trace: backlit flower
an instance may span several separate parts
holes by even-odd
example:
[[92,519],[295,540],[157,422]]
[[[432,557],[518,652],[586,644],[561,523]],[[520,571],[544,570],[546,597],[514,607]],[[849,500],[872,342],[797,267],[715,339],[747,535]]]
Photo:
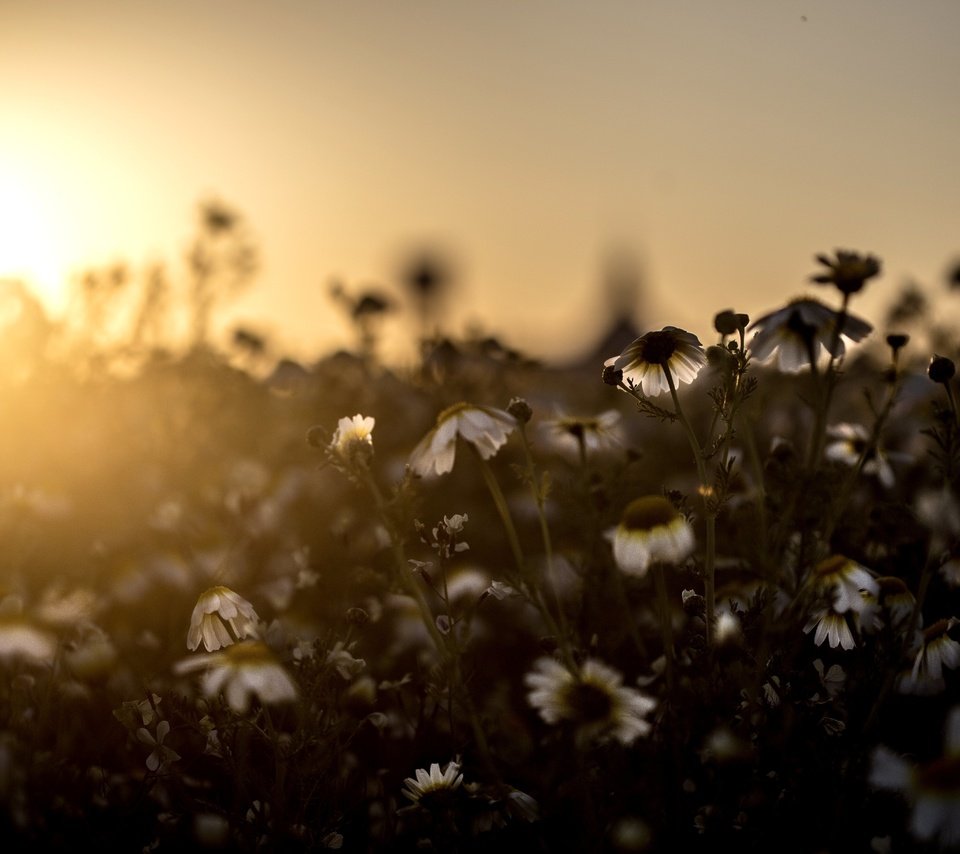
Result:
[[56,637],[44,629],[32,623],[28,618],[16,613],[0,614],[0,661],[20,660],[40,664],[52,664],[57,651],[57,642]]
[[578,740],[585,742],[614,738],[624,744],[631,744],[637,737],[648,735],[652,726],[645,718],[657,704],[655,700],[635,689],[623,686],[621,673],[595,659],[588,659],[574,672],[552,658],[542,657],[535,662],[533,670],[525,676],[525,682],[529,690],[527,699],[547,724],[571,723],[575,728]]
[[960,709],[954,707],[947,717],[944,756],[916,765],[883,745],[874,748],[868,782],[875,788],[899,791],[912,803],[912,810],[909,827],[912,834],[918,839],[926,841],[937,840],[943,848],[951,848],[960,843]]
[[[864,453],[869,447],[871,436],[866,428],[859,424],[841,423],[828,428],[827,435],[830,440],[825,449],[826,458],[851,467],[856,466]],[[863,473],[875,475],[884,487],[891,488],[894,484],[894,473],[886,457],[876,445],[867,451],[862,469]]]
[[834,260],[823,254],[816,255],[816,260],[827,267],[827,272],[811,275],[811,281],[820,284],[833,284],[844,294],[849,295],[860,291],[868,279],[875,277],[882,271],[880,261],[872,255],[861,255],[856,252],[836,249]]
[[666,563],[677,564],[686,559],[694,549],[695,541],[692,527],[665,497],[653,495],[634,499],[624,510],[619,523],[607,536],[612,540],[614,557],[619,568],[624,573],[640,577],[645,575],[651,563],[659,561]]
[[372,454],[373,445],[372,434],[376,419],[357,414],[351,417],[342,417],[339,421],[328,448],[328,453],[339,462],[349,465]]
[[917,653],[911,673],[911,681],[941,686],[943,679],[943,667],[953,670],[960,666],[960,644],[949,635],[949,631],[959,622],[955,617],[937,621],[924,630],[921,648]]
[[459,763],[452,761],[447,764],[442,772],[438,763],[432,763],[429,772],[424,769],[417,769],[413,778],[408,777],[404,781],[403,794],[414,803],[427,808],[446,805],[452,796],[462,786],[463,778]]
[[225,586],[218,585],[203,592],[198,599],[192,614],[188,632],[187,645],[189,649],[196,650],[202,640],[206,651],[214,651],[248,637],[257,637],[259,618],[252,605],[244,598]]
[[872,574],[864,567],[849,558],[839,554],[834,554],[824,559],[814,566],[808,579],[808,584],[814,593],[829,598],[833,611],[840,615],[851,610],[859,614],[868,609],[870,603],[860,592],[865,591],[875,599],[879,591],[878,584]]
[[846,651],[855,648],[855,641],[846,614],[842,614],[830,609],[822,609],[814,614],[804,627],[803,632],[806,634],[816,628],[814,639],[815,645],[820,646],[825,640],[829,640],[829,645],[833,650],[839,646]]
[[796,372],[811,364],[811,355],[816,363],[824,350],[836,359],[845,353],[845,340],[858,343],[872,331],[872,325],[848,312],[844,317],[840,335],[836,334],[840,314],[814,298],[801,298],[792,301],[782,308],[764,315],[756,320],[749,328],[756,331],[748,346],[754,358],[763,362],[776,351],[780,370]]
[[265,644],[254,640],[245,640],[218,651],[198,655],[182,660],[175,665],[175,672],[181,674],[203,670],[201,688],[205,696],[211,698],[223,693],[230,707],[238,714],[245,714],[253,697],[265,704],[276,704],[295,700],[298,695],[297,687],[288,673]]
[[419,476],[428,476],[433,472],[440,475],[450,472],[453,468],[458,435],[472,445],[483,459],[489,459],[497,453],[517,426],[516,419],[508,413],[497,408],[459,403],[443,411],[438,417],[435,425],[416,447],[410,457],[410,468]]
[[582,449],[583,453],[590,455],[614,449],[623,443],[622,415],[618,410],[611,409],[594,416],[559,415],[544,422],[544,432],[548,441],[554,444],[559,451],[570,456],[577,456]]
[[692,382],[706,363],[706,354],[697,336],[673,326],[668,326],[659,331],[651,331],[636,339],[624,349],[620,355],[606,360],[604,364],[622,373],[623,382],[637,386],[645,396],[654,396],[670,389],[666,373],[669,369],[675,385]]

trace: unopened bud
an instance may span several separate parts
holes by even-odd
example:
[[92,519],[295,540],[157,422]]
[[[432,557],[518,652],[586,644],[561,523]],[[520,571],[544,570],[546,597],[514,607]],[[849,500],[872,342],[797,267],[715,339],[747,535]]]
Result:
[[524,424],[528,423],[532,416],[532,410],[526,400],[522,398],[516,397],[511,399],[507,407],[507,412],[513,416],[519,423]]
[[955,376],[956,370],[954,362],[949,358],[937,355],[934,355],[931,359],[928,369],[928,375],[931,380],[938,383],[946,383]]

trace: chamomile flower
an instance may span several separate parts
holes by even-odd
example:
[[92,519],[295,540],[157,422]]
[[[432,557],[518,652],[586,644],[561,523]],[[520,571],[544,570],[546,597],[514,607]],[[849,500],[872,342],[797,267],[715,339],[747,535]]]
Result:
[[375,424],[375,419],[357,414],[351,417],[340,418],[336,429],[327,450],[329,455],[337,461],[348,466],[352,465],[359,461],[368,459],[373,450],[372,432]]
[[[871,437],[869,431],[860,424],[841,423],[829,427],[826,434],[830,440],[825,449],[826,458],[850,467],[855,467],[869,446]],[[879,447],[875,446],[867,452],[862,469],[863,473],[876,476],[882,485],[888,489],[892,487],[895,481],[893,470],[886,456]]]
[[840,314],[814,298],[801,298],[792,301],[782,308],[768,313],[757,319],[750,327],[755,333],[748,346],[754,358],[759,361],[765,361],[776,352],[779,368],[783,371],[796,372],[811,364],[811,354],[816,363],[824,350],[835,358],[845,354],[845,341],[860,342],[872,331],[872,325],[848,312],[844,317],[840,335],[836,334]]
[[626,745],[630,744],[638,737],[648,735],[652,726],[645,718],[657,704],[655,700],[635,689],[624,686],[619,672],[595,659],[588,659],[574,672],[552,658],[542,657],[535,662],[533,670],[526,675],[525,682],[529,690],[527,699],[545,722],[552,725],[567,723],[574,725],[578,741],[585,742],[615,739]]
[[640,577],[644,576],[653,562],[677,564],[685,560],[694,549],[695,541],[692,527],[667,499],[661,496],[651,495],[636,499],[627,505],[616,528],[606,534],[612,542],[614,558],[620,570],[626,574]]
[[654,396],[669,390],[667,375],[668,370],[675,384],[692,383],[707,362],[706,354],[697,336],[673,326],[668,326],[659,331],[651,331],[636,339],[623,350],[620,355],[606,360],[604,364],[622,373],[623,382],[637,386],[645,396]]
[[954,707],[947,716],[944,755],[927,762],[914,764],[884,745],[875,748],[871,760],[869,782],[873,787],[901,792],[912,805],[909,829],[915,838],[926,841],[936,840],[943,848],[951,848],[960,843],[960,708]]
[[814,641],[816,646],[821,646],[825,639],[829,641],[830,648],[834,649],[840,647],[845,650],[852,650],[855,646],[855,641],[848,621],[847,614],[842,614],[830,609],[822,609],[814,614],[804,627],[803,632],[806,634],[815,629]]
[[447,763],[442,773],[438,763],[432,763],[429,770],[417,769],[414,777],[409,777],[404,780],[403,794],[415,804],[427,808],[446,805],[460,788],[463,782],[460,763],[452,761]]
[[207,651],[215,651],[245,638],[258,636],[259,617],[251,604],[241,596],[226,586],[218,585],[203,592],[198,599],[192,614],[187,640],[188,649],[196,650],[202,641]]
[[960,644],[950,636],[949,632],[959,621],[954,617],[937,621],[924,630],[922,644],[915,658],[910,677],[912,683],[926,683],[943,687],[943,667],[953,670],[960,666]]
[[276,704],[293,701],[298,697],[298,690],[293,680],[265,643],[254,640],[245,640],[218,651],[198,655],[182,660],[175,665],[175,673],[182,674],[203,670],[200,687],[207,698],[218,696],[222,691],[230,707],[238,714],[246,714],[254,697],[264,704]]
[[617,410],[609,409],[595,416],[559,415],[544,422],[543,431],[546,440],[565,456],[575,458],[581,453],[590,456],[613,450],[623,445],[624,438],[621,413]]
[[0,617],[0,661],[25,661],[38,664],[52,664],[57,652],[58,645],[56,637],[46,630],[35,624],[28,618],[18,613],[2,613]]
[[859,615],[870,607],[870,601],[865,599],[861,591],[866,591],[875,599],[879,591],[878,584],[869,570],[844,555],[834,554],[824,559],[814,566],[808,578],[808,584],[813,593],[829,598],[834,612],[840,615],[852,610]]
[[441,475],[452,471],[455,458],[457,438],[461,437],[475,448],[483,459],[489,459],[497,453],[517,426],[517,420],[506,411],[491,407],[458,403],[443,411],[438,417],[435,425],[414,449],[409,460],[411,468],[415,474],[425,477],[433,473]]

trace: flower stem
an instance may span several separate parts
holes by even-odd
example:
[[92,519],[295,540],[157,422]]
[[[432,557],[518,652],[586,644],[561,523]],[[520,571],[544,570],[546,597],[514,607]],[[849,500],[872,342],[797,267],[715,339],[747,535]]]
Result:
[[704,575],[704,594],[706,605],[705,617],[707,646],[711,646],[713,634],[713,623],[715,611],[715,587],[716,513],[710,502],[711,489],[708,483],[706,467],[701,446],[689,421],[686,417],[681,406],[675,382],[668,364],[662,365],[673,401],[676,414],[687,435],[694,457],[700,482],[700,494],[703,506],[705,526]]
[[657,562],[653,569],[656,589],[660,611],[660,620],[661,634],[664,651],[665,673],[668,699],[672,700],[674,696],[673,648],[671,615],[665,576],[665,568],[663,562]]

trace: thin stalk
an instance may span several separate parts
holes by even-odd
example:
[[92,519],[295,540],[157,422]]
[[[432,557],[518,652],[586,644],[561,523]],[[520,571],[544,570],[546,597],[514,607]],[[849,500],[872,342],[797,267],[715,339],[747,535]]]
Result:
[[711,646],[713,633],[713,623],[715,611],[715,568],[716,534],[715,527],[716,515],[710,504],[709,497],[711,490],[708,482],[706,468],[701,446],[689,421],[686,417],[681,406],[675,382],[668,365],[663,363],[663,368],[674,404],[676,415],[686,433],[695,461],[700,482],[700,494],[703,506],[705,526],[704,573],[706,639],[707,647]]
[[528,583],[525,561],[517,532],[504,495],[490,466],[471,443],[484,480],[504,527],[517,570],[517,576],[523,589],[540,612],[550,633],[556,638],[566,661],[571,664],[573,660],[566,640],[544,600],[540,589],[537,585]]
[[665,568],[663,563],[657,562],[653,569],[655,583],[661,616],[660,623],[662,643],[664,648],[665,672],[668,699],[672,701],[674,697],[674,685],[672,624],[665,575]]

